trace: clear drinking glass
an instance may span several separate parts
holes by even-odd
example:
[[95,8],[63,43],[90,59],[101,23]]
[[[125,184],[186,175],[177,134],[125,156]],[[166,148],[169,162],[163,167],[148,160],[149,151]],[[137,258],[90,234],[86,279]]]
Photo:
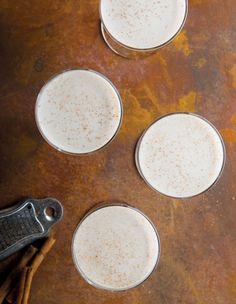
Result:
[[215,127],[206,119],[196,114],[183,112],[177,112],[168,114],[159,118],[150,125],[144,132],[137,143],[135,155],[137,169],[145,182],[154,190],[161,194],[174,198],[181,199],[190,198],[206,192],[218,181],[224,169],[226,156],[225,146],[222,137]]
[[75,266],[83,278],[90,284],[97,288],[104,289],[110,291],[124,291],[136,287],[149,278],[157,266],[160,256],[160,241],[158,233],[155,227],[148,217],[139,210],[125,203],[116,203],[116,202],[101,205],[90,210],[81,221],[75,231],[72,242],[72,254]]
[[77,155],[82,155],[98,151],[108,145],[114,139],[118,132],[122,123],[123,111],[122,101],[118,91],[110,80],[100,73],[89,69],[79,68],[64,71],[57,75],[52,77],[42,88],[38,95],[35,108],[35,113],[36,123],[40,132],[43,137],[51,146],[60,151],[65,153]]
[[100,0],[100,8],[101,30],[103,38],[110,49],[119,55],[128,58],[138,59],[154,53],[160,48],[168,44],[179,34],[185,23],[187,17],[188,7],[188,0],[157,0],[153,1],[133,0]]

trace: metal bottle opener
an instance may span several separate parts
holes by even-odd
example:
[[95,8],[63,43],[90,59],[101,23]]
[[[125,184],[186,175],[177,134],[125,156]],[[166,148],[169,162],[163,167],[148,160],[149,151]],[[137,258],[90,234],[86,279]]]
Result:
[[[57,223],[63,216],[63,208],[60,202],[53,198],[48,198],[44,199],[28,199],[10,208],[0,211],[0,260],[2,260],[36,240],[46,236],[53,225]],[[49,215],[48,211],[52,211]]]

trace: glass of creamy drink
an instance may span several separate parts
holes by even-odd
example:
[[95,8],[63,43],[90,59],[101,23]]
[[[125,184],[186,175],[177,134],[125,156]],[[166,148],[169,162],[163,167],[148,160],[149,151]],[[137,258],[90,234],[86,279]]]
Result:
[[121,98],[117,90],[111,82],[106,77],[99,73],[88,69],[75,69],[62,72],[47,82],[41,90],[37,98],[35,110],[36,122],[39,130],[41,134],[48,143],[59,151],[71,154],[85,154],[100,150],[102,148],[112,141],[117,133],[121,125],[123,111]]
[[160,242],[158,234],[153,224],[142,212],[131,206],[126,204],[114,204],[103,205],[90,211],[82,220],[75,231],[72,243],[72,254],[75,265],[77,269],[85,280],[92,285],[98,288],[113,291],[124,291],[135,287],[143,283],[149,277],[156,267],[158,263],[160,255]]
[[226,154],[222,137],[213,125],[204,118],[192,113],[172,113],[158,119],[145,130],[138,142],[136,149],[136,163],[139,173],[147,184],[160,193],[170,197],[179,198],[188,198],[196,196],[205,192],[217,182],[224,168]]
[[116,53],[124,57],[128,57],[139,58],[151,54],[160,48],[164,46],[173,40],[181,30],[184,25],[187,16],[188,6],[188,0],[100,0],[100,9],[101,29],[103,37],[108,46]]

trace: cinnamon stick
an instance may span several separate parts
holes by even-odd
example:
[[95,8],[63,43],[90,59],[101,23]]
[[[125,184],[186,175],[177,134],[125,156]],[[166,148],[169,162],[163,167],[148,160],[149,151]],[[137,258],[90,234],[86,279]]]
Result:
[[17,303],[18,304],[28,304],[28,300],[29,300],[30,293],[33,277],[33,270],[31,267],[27,269],[26,279],[25,282],[22,298],[21,302]]
[[51,249],[56,241],[54,237],[50,236],[49,236],[44,243],[37,253],[35,257],[32,262],[31,266],[33,273],[34,274],[35,274],[38,268],[44,259],[47,254]]
[[19,284],[18,289],[18,291],[16,299],[16,304],[21,304],[22,302],[23,297],[25,288],[26,278],[28,269],[29,268],[25,267],[22,272],[21,275]]
[[28,303],[31,287],[33,277],[37,270],[40,265],[44,259],[46,255],[50,250],[56,241],[51,235],[45,242],[39,251],[36,255],[32,263],[27,272],[25,284],[24,293],[23,298],[21,304],[28,304]]
[[1,304],[7,295],[11,290],[13,287],[18,276],[21,271],[27,264],[31,259],[33,257],[37,250],[35,247],[31,246],[29,246],[29,247],[24,254],[21,259],[18,265],[11,271],[2,285],[1,284],[0,291],[0,304]]

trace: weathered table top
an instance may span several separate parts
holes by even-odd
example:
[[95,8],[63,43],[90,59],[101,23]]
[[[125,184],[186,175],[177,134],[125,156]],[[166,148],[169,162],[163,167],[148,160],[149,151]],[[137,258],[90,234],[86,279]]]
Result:
[[[98,0],[11,1],[0,0],[0,144],[0,191],[1,195],[0,206],[5,207],[24,196],[42,197],[53,196],[59,199],[65,207],[65,218],[56,229],[57,243],[43,263],[34,278],[30,303],[35,304],[114,304],[168,304],[231,304],[236,303],[236,192],[235,188],[236,168],[236,19],[236,0],[190,0],[187,24],[177,40],[148,58],[137,61],[123,59],[110,51],[103,41],[99,27]],[[80,277],[73,264],[70,250],[72,234],[82,215],[96,204],[108,200],[126,201],[138,207],[149,216],[158,228],[162,243],[162,257],[157,271],[140,287],[125,293],[111,293],[98,290],[90,286]],[[161,115],[172,111],[192,111],[204,116],[216,125],[225,139],[227,151],[227,163],[222,177],[217,185],[207,193],[191,200],[181,201],[164,197],[149,189],[140,177],[134,165],[134,150],[137,139],[148,124]],[[34,114],[35,99],[42,85],[54,74],[70,67],[89,67],[104,74],[113,81],[122,95],[124,107],[124,121],[118,137],[105,149],[89,156],[79,157],[62,154],[53,149],[42,139],[35,125]],[[1,263],[1,277],[7,270],[10,262]]]

